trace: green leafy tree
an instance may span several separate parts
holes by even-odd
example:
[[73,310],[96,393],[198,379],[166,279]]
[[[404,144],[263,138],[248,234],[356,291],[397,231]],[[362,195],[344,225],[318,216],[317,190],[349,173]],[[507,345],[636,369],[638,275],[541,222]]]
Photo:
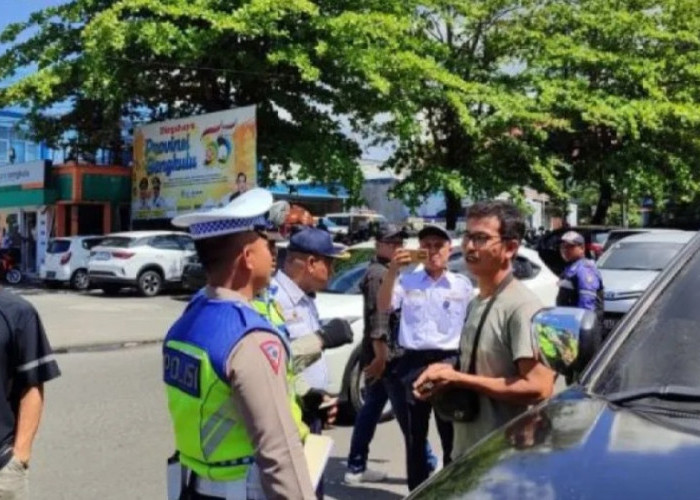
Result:
[[700,10],[693,0],[565,0],[546,0],[530,8],[522,27],[525,37],[522,55],[525,67],[522,77],[527,79],[540,109],[566,122],[568,127],[550,132],[546,146],[571,167],[560,180],[595,187],[598,193],[596,207],[590,222],[603,223],[615,199],[635,200],[650,194],[659,202],[670,194],[685,199],[697,191],[700,174],[699,166],[700,86]]
[[[427,195],[441,189],[446,195],[448,227],[453,228],[461,207],[461,198],[466,195],[477,197],[519,189],[527,184],[562,197],[557,176],[562,164],[544,146],[547,130],[565,126],[538,109],[517,69],[520,62],[518,48],[525,37],[521,29],[523,8],[532,2],[497,0],[429,0],[420,2],[392,3],[375,23],[367,24],[357,23],[357,33],[330,48],[337,60],[356,62],[349,65],[353,76],[372,83],[377,92],[376,102],[372,102],[372,110],[385,110],[388,117],[378,122],[370,131],[378,137],[391,143],[396,150],[385,167],[408,175],[397,187],[398,194],[415,206]],[[370,8],[375,2],[358,2],[351,9]],[[364,50],[368,44],[375,49]]]
[[[288,170],[293,162],[301,166],[300,176],[314,178],[322,182],[340,181],[356,193],[362,181],[355,163],[360,151],[356,143],[344,135],[334,111],[340,98],[321,60],[324,18],[318,5],[306,0],[275,2],[264,0],[232,1],[208,0],[130,0],[116,1],[75,0],[34,13],[28,21],[7,26],[0,39],[11,46],[0,58],[0,79],[10,76],[19,68],[35,64],[38,70],[2,90],[0,103],[25,105],[35,131],[55,145],[67,131],[84,150],[117,146],[117,133],[126,121],[146,121],[178,117],[253,104],[257,105],[259,134],[258,152],[265,165],[278,164]],[[62,117],[47,117],[46,111],[61,103],[75,104],[74,111]]]

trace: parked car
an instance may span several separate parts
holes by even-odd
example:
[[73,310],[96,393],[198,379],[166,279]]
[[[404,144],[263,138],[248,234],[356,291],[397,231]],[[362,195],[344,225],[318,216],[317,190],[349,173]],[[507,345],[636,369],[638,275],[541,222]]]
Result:
[[195,254],[187,257],[183,270],[182,279],[183,288],[188,291],[194,292],[206,285],[206,274],[202,265],[197,255]]
[[156,296],[166,287],[181,286],[183,271],[187,258],[195,254],[194,242],[188,234],[169,231],[137,231],[110,234],[97,246],[92,249],[88,266],[89,279],[93,286],[102,289],[105,294],[113,295],[126,287],[135,287],[141,295],[148,297]]
[[557,276],[561,274],[566,266],[566,264],[560,254],[560,248],[561,238],[566,231],[575,231],[581,234],[585,240],[585,249],[587,258],[596,260],[602,255],[604,246],[609,233],[613,230],[618,228],[603,226],[580,226],[578,227],[564,228],[558,229],[544,235],[537,244],[537,250],[541,258],[544,262]]
[[357,212],[331,213],[324,215],[323,220],[331,222],[333,228],[332,231],[335,240],[347,244],[352,244],[361,241],[367,241],[371,236],[370,225],[383,223],[387,220],[383,215],[370,211],[361,211]]
[[[700,486],[696,465],[700,460],[700,364],[696,361],[700,347],[700,309],[697,304],[700,287],[700,236],[695,236],[671,261],[619,324],[574,385],[554,398],[535,407],[509,423],[487,435],[451,464],[433,476],[409,496],[411,500],[445,498],[560,498],[595,499],[652,498],[696,499]],[[590,332],[575,314],[559,308],[539,314],[559,317],[559,323],[578,328],[580,346],[590,343]],[[533,331],[543,324],[536,318]],[[588,351],[578,348],[579,356]]]
[[[350,247],[351,259],[355,263],[333,277],[325,292],[316,295],[316,305],[322,321],[326,321],[336,317],[346,318],[351,324],[354,334],[353,343],[331,350],[326,353],[329,370],[329,392],[338,395],[342,404],[343,412],[351,418],[363,403],[364,379],[360,364],[360,346],[364,330],[363,307],[363,299],[359,288],[359,284],[369,264],[369,260],[373,254],[374,242],[370,241]],[[541,260],[535,251],[521,247],[516,258],[514,269],[517,277],[537,295],[545,305],[554,305],[556,299],[558,279]],[[448,266],[452,271],[467,274],[461,247],[461,240],[453,240],[453,249]],[[418,239],[410,238],[405,245],[410,248],[418,248]],[[390,416],[390,407],[386,407],[384,418]]]
[[613,245],[598,261],[598,267],[602,276],[604,289],[604,332],[609,332],[631,308],[653,280],[692,237],[696,233],[681,231],[644,233],[624,238]]
[[88,265],[91,249],[102,242],[103,236],[74,236],[70,237],[60,237],[49,240],[44,261],[40,267],[39,276],[45,285],[51,287],[67,284],[75,290],[85,290],[89,288]]
[[654,228],[627,228],[623,229],[613,229],[608,235],[603,248],[603,252],[607,251],[613,244],[625,238],[639,234],[654,233],[665,233],[683,231],[676,229]]

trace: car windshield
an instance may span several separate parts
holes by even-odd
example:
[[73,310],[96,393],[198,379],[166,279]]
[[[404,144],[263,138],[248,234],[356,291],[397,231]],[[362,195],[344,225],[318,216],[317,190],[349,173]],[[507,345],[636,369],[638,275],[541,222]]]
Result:
[[360,282],[366,271],[369,263],[367,261],[335,276],[328,284],[326,291],[330,293],[345,294],[359,294],[361,291],[359,286]]
[[365,272],[374,254],[374,248],[357,248],[349,250],[350,258],[345,260],[336,260],[334,263],[334,273],[325,291],[330,293],[347,294],[360,294],[359,283]]
[[626,237],[638,234],[641,232],[639,231],[612,231],[608,236],[605,242],[606,249]]
[[599,269],[616,270],[643,270],[658,271],[662,270],[678,251],[683,247],[683,243],[661,242],[625,242],[624,240],[613,246],[598,262],[597,265]]
[[105,247],[128,248],[135,241],[137,241],[132,238],[126,237],[113,237],[106,237],[99,245]]
[[64,253],[68,251],[70,247],[70,240],[51,240],[48,245],[47,250],[46,250],[48,254],[53,254]]
[[338,226],[349,226],[350,224],[350,217],[342,216],[331,216],[326,218],[334,224]]
[[700,287],[700,252],[696,252],[694,256],[678,271],[674,278],[637,321],[621,346],[599,376],[592,391],[604,395],[652,387],[669,386],[700,387],[700,365],[697,361],[697,354],[700,350],[700,309],[697,305],[697,291]]
[[338,227],[338,225],[330,219],[328,218],[321,218],[321,222],[327,226],[325,227],[332,228]]
[[605,244],[608,238],[609,234],[608,232],[597,232],[592,234],[592,240],[594,243],[601,244]]

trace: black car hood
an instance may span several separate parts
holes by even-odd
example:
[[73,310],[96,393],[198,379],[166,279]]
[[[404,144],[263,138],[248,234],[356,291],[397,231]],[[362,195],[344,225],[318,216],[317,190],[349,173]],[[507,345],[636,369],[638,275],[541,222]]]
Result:
[[[700,498],[700,435],[677,427],[673,417],[658,418],[616,407],[602,400],[589,397],[577,389],[570,389],[548,403],[525,414],[507,426],[493,433],[450,466],[436,475],[410,497],[418,499],[492,498],[535,499],[542,500],[558,498],[574,499],[627,498]],[[699,428],[698,422],[691,421],[692,427]]]

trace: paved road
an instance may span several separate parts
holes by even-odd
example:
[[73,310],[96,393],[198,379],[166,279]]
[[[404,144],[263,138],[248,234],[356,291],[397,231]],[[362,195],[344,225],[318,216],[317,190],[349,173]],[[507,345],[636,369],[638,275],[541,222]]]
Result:
[[29,287],[20,290],[20,293],[32,302],[40,312],[53,347],[60,352],[64,348],[128,342],[151,342],[161,340],[171,323],[179,316],[186,304],[187,296],[179,295],[165,295],[147,300],[132,293],[123,293],[116,297],[106,297],[99,290],[81,294],[63,290],[47,290],[40,288]]
[[[63,376],[47,386],[45,415],[35,449],[32,465],[32,498],[58,500],[94,500],[153,499],[164,498],[164,460],[172,450],[172,439],[160,373],[160,346],[154,343],[132,347],[111,348],[125,342],[158,340],[185,304],[173,295],[144,300],[133,296],[108,298],[95,294],[86,295],[26,289],[21,292],[39,309],[52,343],[68,351],[58,357]],[[352,489],[342,484],[343,462],[348,451],[351,427],[338,427],[329,432],[336,444],[327,472],[327,499],[370,498],[380,500],[401,498],[406,494],[403,443],[395,421],[380,425],[373,444],[372,465],[390,472],[389,482]],[[104,344],[100,349],[77,353],[70,346]],[[434,434],[431,440],[439,454],[439,441]]]

